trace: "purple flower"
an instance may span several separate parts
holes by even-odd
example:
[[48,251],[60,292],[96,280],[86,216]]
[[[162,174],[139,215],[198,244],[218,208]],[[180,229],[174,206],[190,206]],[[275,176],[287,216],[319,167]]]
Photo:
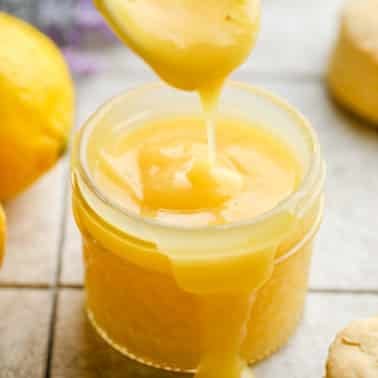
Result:
[[95,59],[89,55],[84,52],[72,49],[73,48],[63,48],[63,53],[71,69],[75,74],[80,75],[88,76],[99,72],[105,69],[105,63],[101,60]]

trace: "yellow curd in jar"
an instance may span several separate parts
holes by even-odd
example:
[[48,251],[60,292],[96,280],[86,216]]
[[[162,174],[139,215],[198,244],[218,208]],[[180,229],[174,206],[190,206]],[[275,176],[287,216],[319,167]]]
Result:
[[[102,336],[118,350],[146,364],[181,371],[196,371],[199,377],[239,377],[245,364],[265,357],[285,342],[297,324],[304,303],[313,238],[320,222],[322,190],[322,173],[309,175],[310,164],[313,170],[313,150],[305,160],[295,149],[298,141],[294,137],[292,146],[275,131],[240,116],[220,113],[215,119],[217,130],[217,159],[213,170],[201,169],[207,150],[206,132],[200,108],[195,113],[169,114],[169,101],[164,110],[160,104],[170,99],[164,97],[143,101],[144,91],[138,91],[128,99],[117,98],[98,112],[80,133],[74,150],[73,165],[73,205],[76,220],[83,235],[87,305],[90,319]],[[156,115],[133,117],[122,113],[139,102],[141,107],[153,105],[156,99]],[[294,205],[286,206],[288,199],[298,194]],[[311,180],[308,190],[302,191],[306,180]],[[312,138],[307,136],[301,142],[305,143]],[[271,113],[261,110],[262,117]],[[306,122],[298,116],[298,123]]]
[[89,145],[87,158],[89,167],[97,186],[121,206],[138,214],[167,223],[189,226],[201,226],[230,223],[253,218],[271,209],[296,189],[302,177],[302,168],[292,151],[281,141],[269,133],[242,120],[223,117],[216,120],[217,138],[217,160],[212,169],[208,168],[207,151],[207,140],[204,122],[200,117],[170,117],[150,121],[130,131],[121,130],[110,135],[106,138],[101,135],[93,135]]

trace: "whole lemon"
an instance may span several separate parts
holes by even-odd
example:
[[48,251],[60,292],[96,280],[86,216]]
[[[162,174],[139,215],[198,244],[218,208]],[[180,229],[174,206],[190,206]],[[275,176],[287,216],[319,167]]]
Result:
[[47,170],[52,167],[65,150],[69,133],[73,123],[74,101],[74,92],[72,80],[69,71],[62,55],[52,41],[32,26],[5,13],[0,12],[0,200],[7,200],[30,185]]

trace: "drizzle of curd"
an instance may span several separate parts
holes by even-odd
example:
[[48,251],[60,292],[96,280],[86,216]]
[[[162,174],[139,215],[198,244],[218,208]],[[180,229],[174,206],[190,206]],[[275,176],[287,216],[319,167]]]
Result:
[[[249,219],[271,209],[296,189],[301,173],[299,165],[290,150],[275,137],[243,121],[216,116],[216,107],[223,83],[227,76],[245,60],[254,45],[259,25],[259,1],[254,0],[95,0],[95,4],[124,42],[146,61],[159,76],[170,85],[180,89],[197,91],[202,101],[205,117],[170,118],[151,121],[133,130],[93,144],[99,148],[89,149],[88,160],[92,174],[102,191],[111,194],[112,200],[137,213],[169,223],[192,226],[217,224]],[[236,255],[228,265],[221,259],[217,260],[213,257],[206,263],[206,254],[198,261],[186,249],[170,250],[168,245],[165,250],[170,260],[177,284],[183,290],[200,296],[202,303],[202,350],[196,378],[240,378],[246,363],[240,353],[256,291],[268,280],[273,270],[274,248],[241,256]],[[240,278],[229,281],[226,292],[216,289],[224,283],[220,277],[233,277],[238,271]]]

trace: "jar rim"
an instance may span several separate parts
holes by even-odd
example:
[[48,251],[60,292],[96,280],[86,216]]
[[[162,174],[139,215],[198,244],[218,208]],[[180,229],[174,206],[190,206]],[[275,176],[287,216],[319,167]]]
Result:
[[[314,175],[319,176],[318,170],[322,170],[323,163],[321,159],[318,139],[308,120],[302,114],[286,101],[264,89],[240,82],[229,80],[225,86],[242,90],[266,99],[289,114],[305,133],[310,141],[311,155],[308,168],[297,189],[291,193],[271,209],[253,218],[224,224],[193,226],[172,224],[144,216],[136,213],[116,203],[98,188],[91,175],[85,160],[85,147],[84,142],[86,135],[104,114],[108,113],[117,104],[124,101],[131,96],[137,97],[151,91],[165,87],[164,83],[155,83],[145,84],[123,92],[111,98],[101,105],[87,120],[82,127],[79,134],[77,143],[78,153],[78,170],[80,178],[91,192],[106,206],[112,210],[135,221],[143,223],[152,227],[157,227],[168,230],[174,230],[182,232],[209,231],[216,231],[231,230],[246,227],[250,227],[261,223],[288,209],[295,208],[295,204],[303,198],[310,191],[313,184]],[[325,175],[321,173],[319,191],[322,190]]]

